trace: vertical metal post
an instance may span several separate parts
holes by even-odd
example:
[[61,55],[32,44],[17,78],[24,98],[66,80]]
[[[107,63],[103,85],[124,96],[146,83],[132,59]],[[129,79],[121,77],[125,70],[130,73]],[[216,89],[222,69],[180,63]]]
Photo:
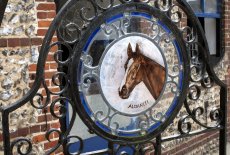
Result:
[[8,112],[7,112],[3,110],[2,113],[2,124],[3,134],[2,132],[3,136],[2,134],[3,138],[3,142],[4,150],[4,155],[11,155],[10,137],[9,126],[9,116]]
[[[68,122],[67,122],[67,118],[66,116],[64,117],[59,119],[59,120],[61,127],[60,127],[62,132],[64,133],[67,129],[67,123],[70,123]],[[60,12],[59,11],[67,1],[68,0],[54,0],[56,7],[56,13]],[[67,145],[68,141],[65,141],[62,145],[63,149],[63,153],[66,155],[70,153],[69,152],[67,148]],[[57,70],[61,72],[65,72],[63,67],[62,66],[58,66],[58,69]],[[65,86],[65,82],[64,85],[63,83],[62,79],[59,79],[61,84]],[[60,53],[59,58],[61,58],[62,60],[63,56],[62,53],[61,55]],[[59,38],[59,34],[57,31],[58,40],[60,40]],[[60,46],[57,48],[61,49],[64,48]],[[63,88],[63,86],[60,86],[61,91]],[[63,102],[62,100],[62,104],[65,105],[64,100]],[[65,96],[69,95],[66,92]],[[62,111],[59,112],[62,113]],[[69,115],[69,113],[66,114]],[[68,106],[68,104],[66,105],[67,106]],[[67,108],[68,110],[68,107],[66,107]]]
[[227,89],[226,87],[222,87],[220,91],[220,108],[223,113],[222,116],[222,120],[221,124],[220,124],[222,128],[219,133],[219,154],[222,155],[226,155],[227,143],[227,103],[226,105],[227,101]]
[[56,12],[58,12],[68,0],[54,0],[56,7]]
[[206,9],[205,5],[206,5],[204,0],[201,0],[200,3],[202,11],[202,13],[205,13],[205,7]]
[[9,0],[0,0],[0,26],[1,26],[4,15],[5,11],[8,1]]
[[[227,153],[227,87],[225,86],[221,88],[220,93],[220,108],[223,113],[222,118],[223,116],[222,121],[220,125],[224,128],[220,130],[219,135],[219,154],[222,155],[226,155]],[[224,27],[225,21],[223,20],[225,15],[225,10],[224,6],[226,5],[225,1],[221,0],[221,6],[219,6],[219,10],[221,15],[220,24],[220,28],[223,27]],[[225,43],[223,42],[221,43],[222,47],[220,47],[220,51],[222,48],[224,51]],[[222,29],[220,36],[221,37],[223,37],[223,30]],[[221,51],[220,57],[222,57],[221,54],[225,53]],[[225,40],[223,38],[221,39]]]
[[114,155],[114,147],[112,142],[109,142],[108,145],[109,153],[110,155]]
[[155,155],[161,155],[161,134],[159,134],[156,138],[156,142]]

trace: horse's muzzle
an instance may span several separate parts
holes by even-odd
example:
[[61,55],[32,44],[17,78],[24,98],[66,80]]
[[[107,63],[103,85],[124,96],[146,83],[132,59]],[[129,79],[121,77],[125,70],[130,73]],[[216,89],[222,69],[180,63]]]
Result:
[[120,92],[119,90],[119,96],[123,99],[128,99],[129,97],[129,92],[126,86],[124,85],[121,90]]

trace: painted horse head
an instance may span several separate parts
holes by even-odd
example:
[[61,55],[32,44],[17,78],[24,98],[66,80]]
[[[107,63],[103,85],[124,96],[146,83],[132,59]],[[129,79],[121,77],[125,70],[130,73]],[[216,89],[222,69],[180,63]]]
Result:
[[[154,98],[155,99],[157,99],[160,95],[161,91],[163,88],[165,80],[165,68],[160,65],[154,61],[142,54],[139,44],[136,44],[136,49],[134,53],[132,49],[130,42],[127,51],[128,58],[126,62],[124,67],[126,71],[126,78],[125,83],[119,91],[119,96],[123,99],[128,99],[130,95],[133,90],[139,83],[143,81],[146,86]],[[131,59],[133,60],[132,64],[128,66],[129,63]]]

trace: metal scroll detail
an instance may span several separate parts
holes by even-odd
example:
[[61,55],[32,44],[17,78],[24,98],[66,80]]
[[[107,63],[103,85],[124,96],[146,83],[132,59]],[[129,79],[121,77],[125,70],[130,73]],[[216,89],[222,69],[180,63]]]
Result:
[[[76,81],[80,81],[79,88],[80,86],[81,103],[85,104],[84,107],[94,122],[107,128],[109,134],[120,136],[125,134],[134,137],[147,135],[155,129],[162,123],[164,123],[173,110],[177,103],[177,98],[182,94],[182,85],[183,77],[181,76],[184,72],[183,60],[181,51],[177,41],[169,28],[161,23],[160,20],[146,13],[138,12],[140,10],[136,10],[117,14],[107,20],[98,28],[92,34],[83,50],[80,63],[83,68],[77,73],[83,77]],[[145,88],[145,86],[138,85],[131,93],[129,98],[123,100],[118,90],[122,91],[120,84],[127,71],[128,67],[129,58],[127,58],[127,48],[131,48],[135,49],[135,45],[143,49],[141,52],[159,63],[164,67],[165,77],[164,87],[162,88],[160,96],[156,99],[151,98],[151,95],[145,95],[149,93]],[[141,25],[134,29],[132,25],[137,25],[141,23],[145,23],[144,28],[141,28]],[[167,98],[169,95],[172,99],[166,103],[162,99]],[[100,50],[98,46],[103,46],[104,50]],[[146,70],[139,66],[139,70]],[[175,57],[173,61],[171,61],[171,57]],[[100,45],[96,45],[99,41]],[[97,55],[93,54],[97,52]],[[161,72],[158,72],[155,76]]]
[[[95,133],[107,139],[109,143],[108,149],[99,151],[100,153],[117,154],[122,154],[124,147],[128,147],[134,154],[143,154],[154,148],[159,155],[161,152],[161,142],[163,142],[186,136],[194,135],[194,121],[200,130],[196,132],[197,134],[212,130],[219,130],[223,139],[226,126],[226,113],[225,109],[226,101],[226,86],[217,78],[209,61],[208,47],[207,42],[199,22],[186,2],[182,0],[178,0],[174,3],[170,0],[158,0],[154,1],[148,0],[137,2],[133,0],[71,0],[66,3],[60,11],[52,23],[43,42],[40,52],[36,75],[34,84],[31,89],[22,99],[7,107],[1,107],[5,155],[16,153],[19,154],[30,154],[34,148],[31,140],[23,137],[15,140],[10,140],[9,121],[9,114],[29,102],[36,109],[47,109],[49,106],[51,116],[61,121],[61,128],[64,126],[63,119],[68,115],[67,110],[67,103],[72,109],[72,115],[69,119],[69,125],[66,129],[47,129],[46,134],[47,141],[52,142],[51,135],[56,134],[58,140],[55,146],[45,153],[50,154],[56,152],[62,145],[65,154],[81,154],[84,147],[83,139],[77,135],[70,135],[77,113],[90,129],[90,131]],[[103,91],[101,80],[102,70],[105,59],[111,51],[112,47],[124,39],[128,40],[130,38],[141,37],[153,47],[158,50],[163,61],[163,65],[166,69],[166,81],[162,92],[159,99],[150,106],[139,113],[128,113],[116,108],[108,102],[108,98]],[[60,87],[59,91],[54,91],[47,86],[45,79],[45,65],[49,55],[53,47],[59,47],[53,56],[55,63],[58,64],[58,72],[52,75],[52,85]],[[104,102],[103,108],[94,110],[93,105],[88,103],[90,99],[86,94],[92,92],[99,92],[102,96],[98,102]],[[220,89],[220,105],[213,103],[214,98],[204,98],[211,93],[212,89]],[[177,134],[169,136],[162,131],[166,128],[167,132],[174,125]],[[74,141],[79,143],[79,148],[73,153],[68,150]],[[50,43],[56,30],[62,41]],[[119,121],[122,119],[130,123],[139,122],[135,125],[127,125],[122,126]],[[192,25],[186,25],[182,19],[185,14]],[[100,50],[92,52],[96,45],[95,40],[99,42],[97,45],[103,45]],[[68,54],[67,58],[62,58],[63,48]],[[211,108],[205,108],[208,101],[212,102]],[[184,102],[185,111],[178,113]],[[136,43],[129,48],[134,50],[137,45]],[[129,68],[128,64],[124,63],[123,69]],[[59,107],[60,113],[56,113],[55,108]],[[90,90],[94,84],[97,90]],[[164,109],[157,112],[157,106]],[[44,88],[42,92],[39,91],[40,86]],[[170,124],[177,115],[179,115],[170,126]],[[196,42],[197,39],[201,40],[201,44]],[[136,71],[141,68],[137,64]],[[224,139],[220,145],[225,145]],[[119,117],[114,120],[118,114]],[[162,137],[158,135],[162,133]],[[100,36],[102,39],[100,43]]]

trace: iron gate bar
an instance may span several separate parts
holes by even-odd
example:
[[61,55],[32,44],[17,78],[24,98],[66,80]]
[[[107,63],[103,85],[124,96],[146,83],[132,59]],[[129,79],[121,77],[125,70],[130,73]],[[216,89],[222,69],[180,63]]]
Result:
[[219,150],[219,154],[222,155],[222,154],[225,155],[227,154],[227,126],[227,88],[228,87],[224,86],[221,88],[220,95],[223,97],[220,100],[220,108],[222,109],[223,115],[223,120],[220,125],[222,126],[222,129],[220,129],[219,138],[219,146],[220,144]]
[[[205,47],[201,45],[197,45],[200,47],[202,60],[205,64],[205,68],[210,76],[214,81],[217,85],[221,87],[220,92],[220,108],[219,115],[220,123],[216,127],[212,127],[206,126],[200,122],[196,118],[189,108],[186,102],[184,103],[187,111],[192,119],[201,126],[203,126],[207,129],[200,131],[190,132],[183,134],[170,137],[161,137],[160,133],[156,138],[156,145],[153,144],[157,155],[161,153],[161,143],[167,141],[175,139],[197,135],[204,133],[215,131],[220,131],[219,136],[219,155],[226,155],[227,127],[227,87],[216,75],[214,71],[210,61],[209,50],[205,34],[199,21],[196,17],[191,8],[185,0],[177,0],[178,5],[185,13],[188,17],[188,19],[192,21],[194,30],[197,34],[199,39],[200,37],[203,42]],[[37,68],[35,82],[31,89],[24,97],[13,104],[5,107],[0,107],[0,111],[3,119],[2,120],[3,133],[4,155],[12,155],[12,150],[15,145],[19,142],[24,142],[28,144],[28,149],[26,154],[29,154],[32,148],[32,144],[31,141],[25,138],[20,138],[10,143],[9,121],[9,114],[27,103],[31,101],[36,94],[42,84],[44,80],[43,76],[44,72],[45,60],[48,54],[49,50],[52,37],[60,23],[65,14],[71,6],[72,6],[79,1],[73,0],[68,0],[63,6],[60,10],[56,17],[51,24],[49,29],[45,37],[40,53]],[[60,146],[64,144],[68,145],[69,133],[72,128],[74,121],[76,117],[76,111],[80,111],[70,100],[73,111],[73,115],[71,119],[70,126],[64,133],[60,133],[61,138],[59,139],[59,143],[53,148],[45,154],[50,154],[56,150]],[[85,154],[102,154],[106,153],[113,154],[117,154],[121,146],[118,147],[118,150],[114,148],[114,139],[110,139],[108,149],[103,150],[99,150],[95,152],[89,152]],[[134,148],[134,152],[138,154],[142,151],[139,147],[143,147],[141,143],[140,145],[136,145],[137,148]],[[140,2],[136,2],[136,6],[137,8],[142,5],[149,2],[149,0],[147,0],[142,3]],[[69,47],[68,42],[58,42],[57,44],[65,45],[65,46]],[[120,0],[122,4],[127,3],[134,2],[130,0],[126,1],[124,0]],[[0,8],[0,21],[4,14],[1,11],[1,5]],[[20,149],[21,145],[16,147],[20,148],[17,150],[19,154],[23,154]],[[102,8],[102,15],[105,10],[111,9],[114,6],[112,6],[104,10]],[[51,130],[47,131],[47,135],[52,132],[57,130]],[[80,139],[78,141],[82,141],[81,137],[74,136]],[[79,151],[79,155],[82,151],[82,147]],[[113,4],[113,0],[110,0],[111,4]],[[190,43],[186,43],[188,48]],[[45,107],[40,107],[38,109],[42,109]],[[7,5],[4,3],[3,8]],[[166,3],[167,1],[165,0],[162,2]],[[131,148],[133,146],[126,145]],[[93,3],[95,3],[91,0],[88,0]],[[64,99],[70,99],[61,97]],[[167,2],[172,2],[170,0]]]
[[[75,0],[69,0],[60,10],[60,11],[56,17],[51,24],[49,28],[43,41],[43,44],[41,48],[39,57],[37,65],[37,69],[35,79],[35,81],[31,89],[23,98],[17,101],[13,104],[5,107],[0,107],[0,111],[2,112],[2,116],[3,120],[2,123],[3,135],[4,155],[11,155],[12,153],[10,141],[9,122],[9,113],[14,111],[24,105],[28,102],[32,101],[31,100],[36,94],[38,90],[39,89],[43,79],[44,71],[43,69],[45,65],[45,63],[44,61],[47,56],[48,52],[45,52],[50,48],[45,46],[46,44],[50,44],[52,39],[52,37],[56,30],[55,28],[57,27],[62,18],[61,18],[68,9],[68,7],[74,4],[75,2]],[[50,154],[49,152],[46,154]],[[75,109],[72,110],[75,111]]]
[[9,0],[0,0],[0,26],[1,26],[3,19],[5,11],[8,1]]
[[4,154],[6,155],[10,153],[11,151],[10,143],[10,139],[9,124],[9,113],[5,112],[4,109],[0,108],[0,110],[2,113],[2,127],[3,133],[2,131],[3,140]]
[[162,149],[162,141],[161,137],[162,139],[161,134],[159,134],[156,138],[156,144],[155,155],[161,155]]

